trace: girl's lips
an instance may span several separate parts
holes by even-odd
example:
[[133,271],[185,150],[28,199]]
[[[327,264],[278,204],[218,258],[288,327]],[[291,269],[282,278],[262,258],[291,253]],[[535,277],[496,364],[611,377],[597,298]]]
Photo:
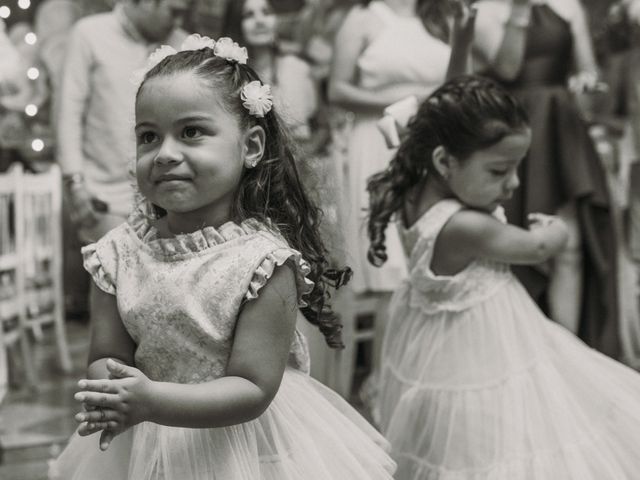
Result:
[[159,183],[177,181],[190,181],[190,177],[176,175],[166,174],[167,175],[162,175],[158,177],[154,180],[154,183],[158,184]]

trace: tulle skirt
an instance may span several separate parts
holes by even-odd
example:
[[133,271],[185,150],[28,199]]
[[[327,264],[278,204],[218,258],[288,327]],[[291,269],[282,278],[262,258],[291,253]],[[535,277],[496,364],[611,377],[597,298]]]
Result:
[[546,319],[517,281],[511,280],[496,294],[467,310],[427,313],[412,300],[408,286],[401,289],[391,302],[391,323],[386,330],[378,406],[383,431],[392,446],[392,455],[398,463],[397,480],[630,480],[640,478],[640,374],[588,347],[564,328]]
[[49,475],[50,479],[79,480],[280,480],[391,479],[396,465],[385,452],[389,448],[385,439],[338,395],[306,375],[295,370],[287,370],[278,393],[267,411],[256,420],[231,427],[208,429],[193,429],[163,426],[147,422],[138,425],[116,438],[106,453],[98,449],[98,433],[85,438],[74,435],[60,457],[51,464]]

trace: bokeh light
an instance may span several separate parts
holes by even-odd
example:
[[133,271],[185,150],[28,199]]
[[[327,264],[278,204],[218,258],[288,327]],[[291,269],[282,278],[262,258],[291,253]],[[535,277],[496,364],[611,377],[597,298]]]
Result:
[[37,138],[32,141],[31,146],[34,151],[39,152],[43,150],[44,148],[44,143],[41,139]]

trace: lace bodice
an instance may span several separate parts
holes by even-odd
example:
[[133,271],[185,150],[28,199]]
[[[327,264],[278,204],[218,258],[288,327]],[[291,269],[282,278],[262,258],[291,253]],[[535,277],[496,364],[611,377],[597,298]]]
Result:
[[[405,282],[405,288],[410,289],[410,300],[411,306],[422,309],[425,313],[436,313],[440,311],[461,311],[473,306],[499,291],[506,281],[513,279],[508,265],[485,260],[475,260],[463,270],[454,275],[437,275],[430,269],[436,239],[440,231],[453,214],[465,207],[456,200],[448,199],[439,202],[432,207],[409,228],[399,227],[402,243],[409,260],[409,277]],[[506,223],[502,208],[500,206],[493,215]]]
[[[137,346],[135,354],[136,366],[152,379],[182,383],[198,383],[224,376],[231,349],[235,324],[242,304],[257,297],[276,267],[287,262],[295,269],[299,304],[304,304],[302,298],[314,285],[305,277],[310,268],[298,252],[290,248],[283,239],[256,220],[250,219],[238,224],[229,222],[216,229],[211,227],[170,238],[161,238],[155,226],[139,212],[135,212],[128,221],[107,234],[98,242],[83,248],[85,266],[99,288],[116,296],[119,311],[125,327]],[[290,353],[289,366],[308,372],[309,359],[304,337],[297,331]]]

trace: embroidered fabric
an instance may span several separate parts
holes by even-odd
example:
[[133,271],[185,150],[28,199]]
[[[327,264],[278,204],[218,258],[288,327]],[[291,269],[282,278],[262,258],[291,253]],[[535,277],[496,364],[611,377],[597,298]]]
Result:
[[[161,238],[154,223],[137,209],[126,223],[108,233],[97,243],[83,248],[84,264],[99,288],[116,296],[123,323],[137,345],[135,363],[153,379],[186,383],[198,383],[223,376],[231,350],[235,325],[240,309],[245,302],[256,298],[277,267],[286,263],[291,264],[296,276],[298,304],[304,306],[303,298],[314,286],[306,276],[311,268],[297,251],[288,247],[282,238],[259,221],[251,218],[239,224],[228,222],[218,228],[208,227],[191,233],[178,235],[172,238]],[[291,347],[288,365],[308,373],[309,360],[305,338],[297,331]]]

